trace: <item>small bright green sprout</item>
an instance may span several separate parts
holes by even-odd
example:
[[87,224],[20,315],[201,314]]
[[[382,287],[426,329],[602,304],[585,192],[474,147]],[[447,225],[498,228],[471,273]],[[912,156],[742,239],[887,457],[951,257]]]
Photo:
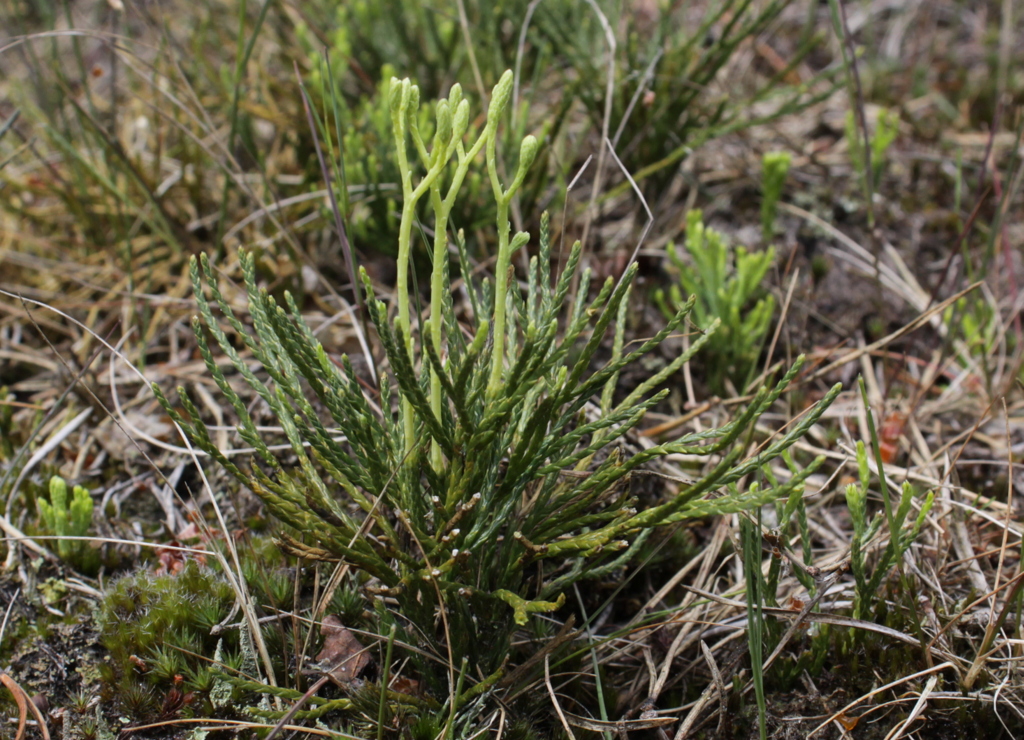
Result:
[[[873,188],[878,186],[885,168],[887,151],[898,135],[899,116],[896,112],[884,109],[879,112],[874,131],[870,136],[871,170],[870,175]],[[846,120],[846,137],[853,166],[863,176],[867,176],[862,133],[858,133],[855,115],[849,111]]]
[[559,595],[558,599],[554,602],[537,600],[529,601],[509,591],[501,589],[494,592],[496,596],[514,608],[514,621],[521,626],[527,623],[529,613],[542,613],[556,611],[566,602],[564,593]]
[[[83,538],[88,534],[92,522],[93,502],[87,490],[80,486],[74,486],[72,501],[68,503],[67,486],[64,480],[58,476],[53,476],[49,485],[50,501],[40,498],[38,502],[38,508],[46,530],[58,537]],[[91,571],[98,563],[98,554],[89,548],[88,542],[82,539],[59,539],[56,549],[59,556],[71,565],[84,571]]]
[[791,155],[787,152],[766,152],[762,160],[762,206],[761,213],[763,242],[767,245],[773,238],[777,213],[777,205],[781,197],[791,163]]
[[994,350],[1001,337],[1001,322],[997,313],[988,299],[980,296],[964,296],[946,309],[943,314],[943,323],[954,336],[961,337],[970,349],[970,357],[986,356]]
[[[858,481],[847,485],[845,494],[854,530],[851,542],[850,566],[856,582],[855,618],[866,618],[870,606],[876,599],[876,593],[893,566],[902,560],[904,554],[917,537],[933,504],[934,493],[929,491],[922,502],[917,516],[909,527],[905,527],[915,494],[913,487],[907,481],[902,485],[899,507],[893,513],[887,503],[886,517],[879,513],[868,523],[866,504],[870,479],[867,453],[863,442],[857,442]],[[866,560],[866,549],[871,540],[878,534],[887,517],[891,515],[889,541],[873,569],[869,569]],[[887,491],[882,494],[889,497]]]
[[728,377],[735,383],[745,385],[755,368],[775,306],[774,297],[764,294],[761,283],[773,263],[775,252],[773,248],[758,252],[748,252],[743,246],[730,251],[722,234],[704,225],[700,209],[688,212],[685,247],[691,258],[690,264],[684,261],[671,241],[665,248],[671,271],[680,283],[671,285],[667,297],[663,291],[655,292],[655,300],[666,317],[674,315],[685,302],[687,296],[696,298],[691,319],[705,333],[716,320],[720,321],[717,331],[708,339],[704,354],[709,369],[709,381],[716,392],[724,392],[723,379]]

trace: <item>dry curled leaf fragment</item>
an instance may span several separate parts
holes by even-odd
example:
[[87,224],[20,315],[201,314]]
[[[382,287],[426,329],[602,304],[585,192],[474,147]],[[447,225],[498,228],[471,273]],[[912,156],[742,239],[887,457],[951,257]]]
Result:
[[392,680],[389,690],[397,693],[416,696],[422,693],[421,683],[417,680],[402,676],[398,676]]
[[844,715],[846,714],[840,714],[836,719],[843,727],[848,732],[854,730],[859,721],[859,717]]
[[180,549],[180,543],[176,540],[171,540],[168,547],[161,547],[157,548],[158,564],[154,570],[154,575],[177,575],[184,569],[186,561],[185,553]]
[[324,619],[320,631],[325,636],[324,647],[316,658],[322,669],[326,673],[341,687],[349,687],[362,673],[372,661],[371,656],[349,629],[345,627],[336,615],[327,615]]
[[39,732],[44,740],[50,740],[49,732],[42,712],[36,702],[30,699],[22,687],[10,676],[4,672],[0,671],[0,682],[6,687],[13,697],[18,709],[19,717],[15,740],[20,740],[24,737],[27,724],[27,714],[30,710],[37,721]]
[[9,676],[5,673],[0,673],[0,680],[10,692],[14,699],[17,706],[19,717],[15,740],[20,740],[24,737],[27,720],[27,716],[28,708],[25,693],[17,683]]

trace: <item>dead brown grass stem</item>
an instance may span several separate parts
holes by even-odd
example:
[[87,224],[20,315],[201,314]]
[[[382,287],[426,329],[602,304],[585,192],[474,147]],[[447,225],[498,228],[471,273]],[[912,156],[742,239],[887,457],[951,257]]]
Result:
[[[251,721],[208,718],[180,718],[130,727],[134,734],[146,730],[158,730],[180,726],[198,725],[197,730],[209,732],[224,731],[237,733],[243,730],[273,730],[278,725]],[[345,740],[364,740],[356,736],[340,731],[318,727],[284,724],[280,729],[295,733],[331,738],[341,738]]]
[[849,710],[894,687],[926,676],[936,674],[948,668],[956,668],[952,662],[946,662],[903,677],[871,691],[846,705],[840,710],[832,714],[828,719],[817,726],[805,737],[809,740],[833,721],[845,715]]
[[544,659],[544,681],[553,706],[561,724],[566,733],[571,740],[575,740],[575,736],[560,705],[556,694],[551,682],[549,659],[549,655],[545,654]]
[[[764,614],[791,619],[859,629],[883,635],[920,649],[921,643],[917,638],[895,629],[868,621],[825,612],[811,612],[807,614],[783,608],[773,607],[762,607]],[[745,602],[729,599],[707,591],[684,585],[683,587],[706,599],[737,609],[746,609]],[[957,657],[937,648],[933,645],[927,645],[929,652],[953,666],[962,661]]]
[[[364,308],[357,272],[343,217],[339,208],[331,175],[331,171],[326,162],[320,143],[317,123],[314,117],[311,103],[300,73],[297,62],[294,63],[294,71],[301,95],[305,114],[326,188],[349,279],[351,283],[354,299],[360,315],[363,319],[364,333],[368,333]],[[338,141],[338,146],[342,147],[342,142]]]
[[[989,611],[990,617],[983,639],[978,649],[974,660],[963,681],[964,688],[968,691],[972,689],[983,669],[996,635],[997,631],[1001,630],[1009,608],[1024,584],[1024,573],[1021,569],[1020,553],[1018,549],[1017,574],[1005,584],[1001,584],[1005,556],[1007,551],[1011,515],[1013,511],[1013,494],[1014,490],[1011,449],[1009,434],[1009,425],[1007,422],[1006,433],[1006,450],[1008,458],[1008,486],[1006,508],[1004,516],[1002,539],[995,576],[995,588],[990,592],[991,602]],[[997,616],[997,604],[995,596],[998,591],[1007,587],[1011,587]],[[1003,400],[1004,416],[1008,419],[1005,400]]]

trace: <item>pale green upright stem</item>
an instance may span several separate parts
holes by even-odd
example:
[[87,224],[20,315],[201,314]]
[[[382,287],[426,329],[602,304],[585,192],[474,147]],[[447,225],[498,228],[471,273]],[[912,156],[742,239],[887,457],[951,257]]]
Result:
[[487,166],[497,205],[498,254],[495,270],[495,293],[493,350],[491,372],[488,384],[488,395],[493,398],[500,391],[505,351],[508,279],[512,253],[529,239],[528,234],[521,232],[510,242],[511,227],[508,216],[509,206],[513,195],[521,186],[526,174],[536,155],[538,144],[533,136],[526,136],[521,145],[519,163],[516,175],[507,190],[503,190],[497,176],[496,157],[496,133],[493,127],[487,142]]
[[[398,307],[397,325],[404,335],[405,348],[412,363],[414,344],[411,330],[410,295],[408,274],[411,250],[411,234],[416,205],[420,198],[431,188],[447,162],[445,155],[435,157],[422,181],[416,188],[412,188],[412,171],[409,165],[406,147],[406,136],[408,129],[408,115],[418,115],[418,89],[405,80],[400,83],[393,79],[392,84],[401,84],[400,99],[395,98],[391,108],[393,128],[396,139],[396,155],[401,177],[403,200],[402,215],[400,224],[396,287]],[[404,441],[404,451],[407,458],[415,446],[415,416],[410,400],[403,396],[401,407]],[[414,129],[414,138],[418,135]]]
[[[420,137],[414,116],[418,114],[419,91],[406,80],[400,83],[393,79],[389,102],[396,141],[396,154],[401,177],[403,204],[399,235],[397,274],[398,327],[404,335],[405,348],[412,362],[414,346],[412,337],[408,274],[411,249],[411,235],[416,203],[429,190],[435,215],[434,264],[431,281],[430,331],[429,339],[440,358],[443,342],[444,265],[447,259],[447,222],[457,194],[472,160],[485,145],[487,166],[497,203],[498,249],[494,318],[494,351],[487,393],[493,397],[500,388],[505,349],[507,280],[513,246],[510,242],[509,204],[536,152],[536,139],[527,136],[521,149],[519,171],[508,191],[503,190],[497,176],[496,161],[496,132],[499,120],[511,93],[512,73],[508,70],[495,87],[484,132],[467,153],[462,149],[461,139],[468,126],[468,102],[461,99],[461,88],[453,88],[449,103],[442,100],[438,107],[438,126],[432,151],[428,153]],[[415,147],[428,170],[416,189],[412,188],[412,174],[406,149],[406,138],[410,125]],[[411,401],[403,397],[401,408],[405,452],[409,455],[415,446],[415,418]],[[440,377],[433,372],[430,385],[430,409],[440,420],[443,410],[443,397]],[[459,161],[446,198],[442,201],[438,179],[455,152]],[[439,471],[444,462],[436,441],[431,447],[431,464]],[[516,236],[515,244],[525,244],[527,234]]]
[[[452,203],[441,204],[438,179],[457,149],[468,124],[468,103],[462,104],[455,122],[448,103],[442,100],[438,107],[438,123],[432,151],[428,155],[414,117],[418,115],[419,90],[407,80],[401,83],[400,97],[391,97],[391,120],[397,144],[395,148],[401,180],[401,222],[398,227],[398,275],[397,279],[398,309],[397,324],[404,337],[411,364],[415,367],[412,320],[409,297],[409,266],[413,240],[413,220],[416,214],[416,205],[426,192],[430,191],[437,223],[434,239],[434,273],[431,278],[430,314],[431,318],[431,339],[439,356],[441,349],[441,300],[444,288],[442,263],[438,261],[445,258],[447,216],[452,210]],[[404,436],[404,450],[408,456],[416,445],[416,417],[411,399],[403,395],[401,402],[402,432]],[[406,132],[412,127],[413,142],[427,171],[419,185],[413,189],[413,173],[406,148]],[[434,377],[431,382],[431,407],[439,420],[441,416],[440,379]],[[431,449],[431,461],[439,469],[441,461],[440,450],[435,442]],[[457,181],[461,184],[467,164],[460,162],[461,175]],[[449,200],[455,202],[454,191]]]
[[[408,272],[411,249],[411,232],[416,203],[433,184],[443,169],[443,162],[437,162],[431,168],[419,186],[404,198],[402,217],[400,225],[397,284],[398,312],[397,324],[405,335],[405,347],[412,362],[414,345],[411,330]],[[409,453],[415,445],[415,417],[410,400],[403,395],[402,409],[405,444],[405,454]]]
[[[397,261],[397,283],[396,287],[398,310],[397,324],[404,336],[407,351],[411,358],[413,349],[409,303],[408,270],[411,246],[411,230],[416,200],[412,186],[412,173],[408,161],[406,147],[407,114],[410,97],[410,86],[407,80],[402,82],[401,99],[400,104],[392,109],[393,126],[396,139],[396,155],[400,173],[403,198],[403,204],[399,235],[399,245]],[[415,420],[411,402],[403,396],[401,403],[401,412],[404,434],[404,450],[406,455],[410,454],[415,442]],[[393,80],[392,85],[396,84],[398,80]]]
[[[497,205],[498,251],[495,273],[494,320],[492,366],[488,386],[488,395],[494,397],[499,392],[504,364],[504,349],[506,326],[506,304],[508,280],[508,272],[510,265],[509,243],[510,225],[508,214],[509,207],[508,200],[499,195]],[[490,156],[491,145],[489,143],[488,148]]]
[[411,230],[415,203],[406,195],[407,199],[404,205],[400,224],[397,281],[398,315],[397,323],[404,335],[406,347],[411,356],[413,349],[413,342],[410,328],[411,324],[409,293],[408,267],[411,248]]
[[[435,216],[434,259],[431,281],[430,336],[438,356],[442,358],[443,328],[444,268],[447,258],[447,223],[457,195],[468,172],[469,166],[484,145],[486,133],[480,137],[467,153],[462,149],[461,142],[463,126],[456,126],[456,133],[445,153],[445,161],[457,150],[459,161],[444,201],[441,199],[439,183],[435,180],[431,190],[431,198]],[[430,406],[438,419],[442,418],[443,395],[440,377],[435,373],[431,373]],[[431,463],[436,471],[440,471],[443,461],[439,446],[434,442],[431,449]]]
[[[433,265],[431,280],[430,337],[438,357],[442,358],[443,324],[442,320],[444,284],[444,265],[447,258],[447,223],[449,212],[441,198],[439,187],[435,184],[431,191],[431,197],[435,215],[435,225]],[[440,377],[436,372],[432,372],[431,377],[430,398],[431,408],[438,419],[442,419],[442,390]],[[431,463],[435,471],[441,471],[443,460],[439,445],[434,441],[431,447]]]

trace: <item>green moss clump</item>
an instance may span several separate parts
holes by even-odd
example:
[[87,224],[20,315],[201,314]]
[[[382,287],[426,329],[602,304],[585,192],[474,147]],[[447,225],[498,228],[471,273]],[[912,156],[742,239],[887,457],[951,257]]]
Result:
[[[156,574],[143,568],[112,583],[99,606],[96,620],[102,645],[110,652],[100,671],[106,710],[134,722],[154,721],[164,713],[167,705],[184,715],[214,713],[211,691],[232,681],[243,665],[239,629],[213,630],[232,613],[236,598],[215,557],[204,564],[190,559],[165,574]],[[304,574],[280,549],[272,537],[249,538],[239,550],[241,570],[257,610],[267,614],[295,608],[296,585],[299,599],[307,605],[312,592],[311,574]],[[265,622],[261,633],[278,675],[284,675],[301,644],[295,645],[295,634],[274,620]],[[364,613],[365,602],[357,589],[343,586],[335,594],[333,608],[349,624],[358,624]],[[243,689],[230,688],[234,700],[243,703]],[[191,694],[188,702],[179,707],[176,696]],[[205,548],[219,547],[218,542],[206,542]],[[231,621],[242,622],[240,613]]]
[[223,639],[229,649],[237,649],[238,632],[228,631],[220,637],[210,635],[210,629],[228,615],[235,598],[232,588],[212,569],[189,560],[177,574],[155,575],[145,571],[138,571],[117,581],[100,604],[97,620],[103,644],[111,655],[102,675],[110,699],[116,703],[118,709],[134,719],[147,718],[160,709],[161,699],[175,685],[175,675],[184,677],[184,690],[201,695],[209,690],[209,659],[215,652],[218,640]]

